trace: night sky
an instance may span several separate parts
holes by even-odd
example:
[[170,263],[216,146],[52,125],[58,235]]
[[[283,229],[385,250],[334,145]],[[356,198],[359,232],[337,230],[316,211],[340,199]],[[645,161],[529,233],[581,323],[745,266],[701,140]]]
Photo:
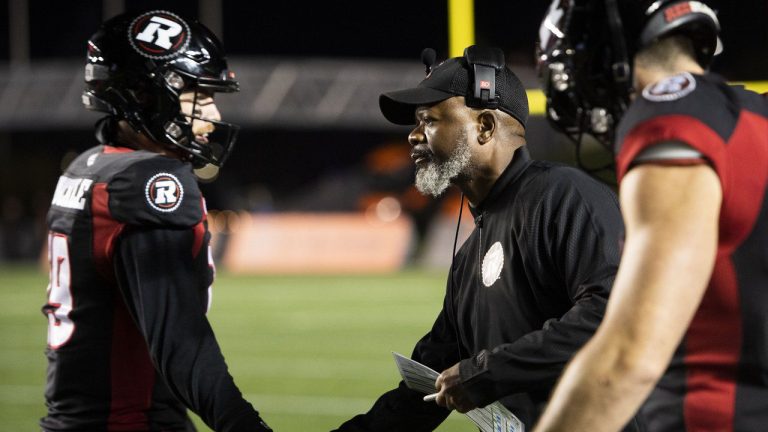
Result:
[[[223,0],[223,38],[230,56],[311,57],[394,59],[417,59],[422,48],[429,46],[436,49],[440,58],[448,55],[447,1],[441,0],[420,1],[414,0],[301,2],[293,1],[245,1]],[[718,12],[723,25],[722,36],[726,49],[713,68],[731,79],[768,79],[768,30],[764,23],[768,13],[768,2],[758,0],[720,1],[709,2]],[[95,29],[102,18],[102,0],[63,1],[47,0],[29,0],[31,33],[30,50],[33,59],[60,57],[78,57],[84,54],[84,42]],[[548,5],[548,1],[490,1],[476,0],[475,5],[476,43],[502,47],[517,64],[533,63],[533,48],[538,25]],[[126,9],[165,8],[187,16],[197,16],[198,1],[125,0]],[[9,0],[1,0],[0,5],[0,28],[7,29]],[[7,60],[10,53],[5,30],[0,37],[0,60]]]

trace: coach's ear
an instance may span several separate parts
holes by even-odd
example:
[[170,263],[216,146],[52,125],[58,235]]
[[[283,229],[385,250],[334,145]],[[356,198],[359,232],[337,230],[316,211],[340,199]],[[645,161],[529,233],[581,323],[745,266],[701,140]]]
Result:
[[493,112],[489,110],[484,110],[479,113],[477,120],[478,134],[478,141],[480,145],[487,143],[492,139],[497,128],[497,119]]

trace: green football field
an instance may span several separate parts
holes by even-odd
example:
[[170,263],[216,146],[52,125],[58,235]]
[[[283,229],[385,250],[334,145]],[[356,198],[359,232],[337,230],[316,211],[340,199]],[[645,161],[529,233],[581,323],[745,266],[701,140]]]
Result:
[[[430,327],[439,310],[443,298],[445,272],[414,271],[382,276],[237,276],[219,272],[214,288],[213,303],[209,316],[235,380],[246,396],[276,431],[328,431],[352,416],[367,410],[379,394],[397,385],[399,375],[391,354],[392,350],[410,356],[413,345]],[[45,296],[47,277],[34,267],[1,266],[0,271],[0,299],[3,311],[0,315],[0,416],[1,429],[16,432],[37,431],[37,421],[44,413],[45,348],[47,321],[40,312]],[[438,431],[477,431],[474,425],[463,415],[453,413]],[[210,430],[195,418],[201,432]]]

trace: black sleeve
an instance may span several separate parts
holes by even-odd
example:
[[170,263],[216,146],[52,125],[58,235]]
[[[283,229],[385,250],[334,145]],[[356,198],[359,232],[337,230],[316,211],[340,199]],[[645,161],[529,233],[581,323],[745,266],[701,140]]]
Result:
[[190,164],[171,158],[158,155],[147,159],[138,160],[115,174],[109,182],[107,188],[109,195],[108,205],[111,216],[118,221],[126,224],[153,227],[165,226],[179,228],[196,226],[202,219],[204,211],[202,203],[203,198]]
[[[411,432],[432,431],[449,415],[450,411],[437,405],[433,402],[422,401],[425,394],[409,389],[402,380],[398,387],[381,395],[373,406],[367,413],[356,416],[343,424],[336,430],[346,432],[378,432],[407,431]],[[423,337],[416,345],[411,358],[439,372],[457,363],[459,359],[453,323],[446,317],[445,309],[438,316],[430,332]]]
[[545,322],[542,329],[530,333],[511,343],[498,346],[461,362],[460,367],[462,380],[472,400],[480,406],[484,406],[507,395],[526,392],[550,392],[569,360],[596,331],[604,314],[608,296],[618,267],[623,226],[617,200],[608,188],[591,180],[578,177],[556,182],[540,192],[535,211],[527,221],[524,232],[517,236],[525,268],[542,312],[553,317]]
[[206,305],[205,290],[200,289],[202,275],[196,273],[196,265],[191,253],[194,236],[191,230],[132,228],[122,235],[115,252],[115,265],[120,288],[129,310],[147,343],[153,363],[175,396],[203,419],[205,423],[215,431],[270,431],[249,402],[245,400],[233,381],[211,327],[205,315]]

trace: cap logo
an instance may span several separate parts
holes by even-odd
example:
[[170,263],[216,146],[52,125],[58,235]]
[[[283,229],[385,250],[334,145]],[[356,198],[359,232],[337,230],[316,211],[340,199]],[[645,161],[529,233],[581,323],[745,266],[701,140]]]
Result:
[[479,84],[481,89],[490,89],[490,82],[486,80],[480,80]]
[[179,207],[182,201],[184,193],[183,186],[175,175],[161,172],[151,177],[148,181],[145,188],[145,196],[149,205],[156,210],[163,212],[173,212]]
[[664,14],[666,22],[668,23],[680,17],[692,12],[692,8],[689,2],[682,3],[676,4],[664,10]]
[[684,72],[679,74],[667,77],[659,81],[644,88],[642,94],[645,99],[655,102],[664,102],[677,100],[689,94],[695,90],[696,86],[695,78],[689,72]]
[[152,59],[168,59],[174,57],[187,48],[190,38],[190,30],[188,24],[178,16],[170,12],[158,10],[145,13],[134,19],[128,28],[128,37],[131,45],[140,55]]

